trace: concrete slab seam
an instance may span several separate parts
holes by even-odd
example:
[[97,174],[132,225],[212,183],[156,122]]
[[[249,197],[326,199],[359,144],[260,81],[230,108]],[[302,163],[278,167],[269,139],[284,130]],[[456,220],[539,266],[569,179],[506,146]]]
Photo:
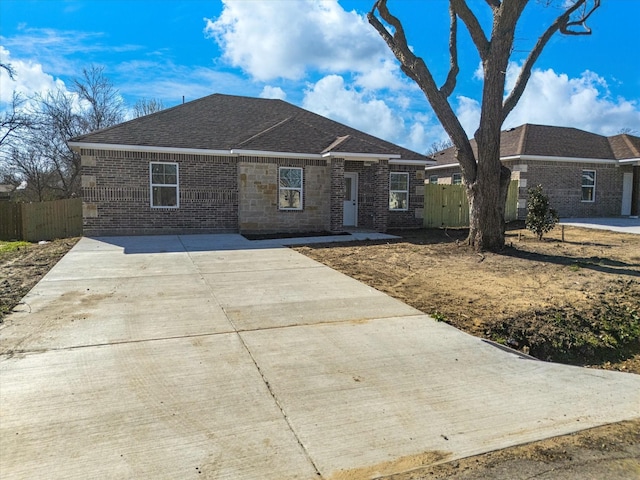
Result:
[[[225,316],[233,328],[243,347],[249,356],[273,400],[280,412],[290,431],[317,475],[321,479],[323,478],[318,467],[315,463],[291,424],[289,419],[280,402],[271,387],[263,372],[241,334],[223,306],[216,296],[213,288],[201,272],[188,251],[185,246],[189,258],[197,269],[198,273],[202,280],[209,288],[209,293],[222,310]],[[181,238],[179,237],[180,243],[184,245]]]

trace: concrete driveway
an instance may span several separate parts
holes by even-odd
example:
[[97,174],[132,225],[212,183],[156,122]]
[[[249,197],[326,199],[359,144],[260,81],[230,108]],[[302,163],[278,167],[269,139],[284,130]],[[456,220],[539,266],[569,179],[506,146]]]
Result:
[[560,225],[574,226],[576,227],[596,229],[607,230],[625,233],[640,234],[640,219],[628,217],[612,217],[608,218],[564,218],[560,220]]
[[123,238],[83,238],[24,299],[24,304],[0,328],[0,477],[4,479],[142,478],[157,479],[346,479],[369,478],[571,432],[611,422],[640,417],[640,376],[553,364],[523,358],[461,332],[375,290],[274,242],[250,242],[236,234]]

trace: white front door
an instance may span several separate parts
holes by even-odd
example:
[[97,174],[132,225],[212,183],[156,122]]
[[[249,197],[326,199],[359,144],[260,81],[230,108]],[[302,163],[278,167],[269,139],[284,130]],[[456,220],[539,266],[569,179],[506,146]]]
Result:
[[344,190],[343,213],[343,226],[357,226],[357,209],[358,187],[357,180],[358,178],[357,173],[344,173]]
[[633,187],[633,173],[623,173],[622,199],[622,203],[621,216],[630,216],[631,214],[632,193]]

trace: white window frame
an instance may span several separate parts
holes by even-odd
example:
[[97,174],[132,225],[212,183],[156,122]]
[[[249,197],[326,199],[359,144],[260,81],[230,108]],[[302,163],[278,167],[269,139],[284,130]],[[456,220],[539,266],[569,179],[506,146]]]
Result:
[[[178,209],[180,205],[179,184],[179,164],[175,162],[150,162],[149,167],[150,195],[150,207],[156,209]],[[176,183],[174,184],[154,183],[153,178],[153,165],[171,165],[176,167]],[[154,187],[171,187],[175,188],[176,192],[176,205],[154,205],[154,200],[153,191]]]
[[[462,185],[462,174],[460,173],[455,173],[453,174],[451,179],[452,185]],[[459,179],[458,183],[457,181],[456,183],[456,179]]]
[[[410,181],[410,177],[408,172],[390,172],[389,181],[389,211],[409,211],[409,199]],[[406,208],[392,208],[391,201],[391,193],[402,193],[406,194]],[[401,175],[406,177],[406,184],[407,188],[403,190],[395,190],[391,189],[392,183],[392,177],[395,175]]]
[[[581,170],[581,202],[588,203],[594,203],[596,198],[596,194],[597,174],[596,170],[586,169]],[[584,183],[584,176],[585,172],[589,172],[593,173],[593,185],[588,185]],[[590,200],[584,200],[584,192],[585,188],[592,189],[592,195]]]
[[430,175],[429,178],[429,184],[438,184],[439,178],[439,176],[437,175]]
[[[303,211],[304,197],[303,193],[304,181],[304,169],[300,167],[290,167],[284,166],[278,168],[278,209],[284,211]],[[281,178],[281,174],[283,170],[300,170],[300,187],[283,187],[280,180]],[[300,207],[283,207],[280,202],[281,191],[298,191],[300,196]]]

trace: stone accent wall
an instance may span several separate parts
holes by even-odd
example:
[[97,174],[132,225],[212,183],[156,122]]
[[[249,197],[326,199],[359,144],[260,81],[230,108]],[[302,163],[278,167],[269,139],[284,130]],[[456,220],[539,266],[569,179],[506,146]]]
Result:
[[[330,168],[324,160],[260,159],[242,158],[238,164],[239,192],[238,226],[241,233],[270,233],[327,231],[330,227],[330,207],[331,185]],[[303,210],[279,210],[278,205],[278,175],[279,167],[303,167]]]
[[[232,157],[144,152],[114,151],[81,149],[82,161],[84,228],[85,235],[121,235],[234,232],[238,230],[237,219],[237,163]],[[149,164],[156,161],[177,163],[179,167],[179,208],[150,208]]]

